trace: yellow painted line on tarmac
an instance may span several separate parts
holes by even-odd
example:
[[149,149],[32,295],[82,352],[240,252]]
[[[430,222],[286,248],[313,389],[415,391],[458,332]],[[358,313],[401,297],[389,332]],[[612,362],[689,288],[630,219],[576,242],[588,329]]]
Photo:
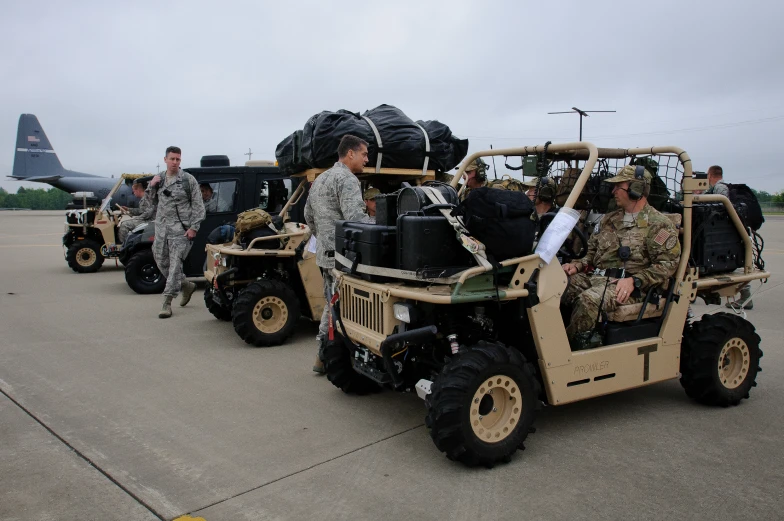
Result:
[[202,517],[192,517],[188,515],[184,515],[174,519],[171,521],[206,521],[206,519]]

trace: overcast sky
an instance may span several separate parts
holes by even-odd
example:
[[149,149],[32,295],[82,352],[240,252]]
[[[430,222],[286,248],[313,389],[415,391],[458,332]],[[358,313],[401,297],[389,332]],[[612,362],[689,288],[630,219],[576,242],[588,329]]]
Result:
[[341,2],[193,1],[184,2],[140,1],[125,3],[90,1],[4,3],[0,23],[0,185],[13,192],[21,183],[4,178],[11,173],[18,117],[22,113],[36,114],[65,168],[100,175],[155,171],[168,144],[183,147],[183,165],[192,166],[205,154],[228,154],[233,164],[242,164],[250,147],[255,159],[274,159],[275,146],[317,112],[342,108],[361,112],[384,103],[397,106],[413,119],[437,119],[449,125],[457,136],[470,138],[470,150],[571,141],[578,138],[578,115],[546,115],[576,106],[584,110],[617,110],[616,114],[596,114],[584,120],[584,139],[606,147],[677,145],[689,152],[697,171],[717,163],[724,167],[726,179],[773,192],[783,190],[781,141],[784,128],[784,68],[783,3],[776,1],[539,1],[389,1]]

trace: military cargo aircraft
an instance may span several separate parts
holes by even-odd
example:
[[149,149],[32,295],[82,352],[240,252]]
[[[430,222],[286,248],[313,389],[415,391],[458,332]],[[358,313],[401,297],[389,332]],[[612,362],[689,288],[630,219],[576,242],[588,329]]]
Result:
[[[45,183],[69,193],[80,192],[91,192],[99,199],[103,199],[110,191],[116,183],[116,179],[89,174],[65,169],[60,162],[52,146],[36,116],[32,114],[22,114],[19,119],[14,162],[11,178],[25,181]],[[131,185],[123,185],[112,198],[112,202],[125,206],[136,207],[137,199],[132,195]]]

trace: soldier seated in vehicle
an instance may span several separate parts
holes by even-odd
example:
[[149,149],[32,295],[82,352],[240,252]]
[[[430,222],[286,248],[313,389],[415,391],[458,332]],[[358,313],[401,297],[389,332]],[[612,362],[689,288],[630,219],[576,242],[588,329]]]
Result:
[[465,182],[465,187],[462,191],[460,198],[461,201],[467,197],[471,190],[488,185],[487,184],[487,176],[488,164],[481,159],[479,158],[469,163],[464,172],[463,178]]
[[146,182],[140,181],[135,181],[132,186],[133,194],[139,199],[138,208],[129,208],[125,206],[119,206],[120,210],[123,214],[131,216],[122,220],[119,225],[117,234],[118,238],[118,244],[123,244],[131,230],[144,223],[148,222],[154,218],[154,212],[155,208],[145,191],[147,186]]
[[218,200],[214,195],[214,191],[212,187],[209,183],[200,183],[199,187],[201,192],[204,205],[206,213],[214,213],[219,211],[218,206]]
[[599,230],[589,239],[587,255],[562,266],[570,278],[563,300],[564,304],[573,306],[567,332],[573,350],[597,347],[601,341],[594,332],[600,310],[608,314],[622,305],[642,302],[644,293],[650,288],[660,286],[674,274],[677,268],[681,252],[676,229],[670,220],[648,204],[652,175],[642,166],[625,166],[614,176],[604,181],[615,184],[612,192],[619,209],[605,215],[599,224]]
[[376,204],[375,197],[382,193],[379,189],[370,187],[363,192],[363,199],[365,203],[366,207],[366,212],[369,217],[373,218],[371,222],[375,222],[376,208]]
[[[547,213],[556,211],[554,200],[555,198],[557,187],[555,180],[549,177],[542,177],[521,183],[528,189],[526,195],[534,202],[536,210],[536,216],[540,217]],[[534,219],[534,213],[531,218]]]

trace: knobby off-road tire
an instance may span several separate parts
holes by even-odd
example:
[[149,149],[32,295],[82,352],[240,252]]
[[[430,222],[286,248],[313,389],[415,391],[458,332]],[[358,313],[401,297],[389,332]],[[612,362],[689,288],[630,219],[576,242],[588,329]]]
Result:
[[162,293],[166,284],[166,279],[157,267],[152,250],[143,250],[134,254],[128,261],[125,268],[125,276],[127,284],[137,293],[142,294],[155,294]]
[[104,262],[104,258],[100,251],[100,246],[97,242],[85,239],[74,242],[68,249],[66,255],[66,259],[69,266],[72,270],[78,273],[92,273],[98,271]]
[[298,298],[292,289],[287,285],[279,281],[271,280],[260,280],[250,284],[240,292],[232,308],[232,321],[236,332],[246,343],[259,347],[277,346],[283,343],[293,334],[296,323],[300,316],[300,310]]
[[231,307],[219,305],[213,298],[213,294],[215,290],[208,282],[204,292],[204,299],[205,305],[209,312],[216,318],[223,321],[232,321],[232,311]]
[[426,401],[428,411],[426,423],[436,447],[451,459],[470,466],[481,465],[490,467],[499,462],[508,462],[517,448],[524,449],[523,443],[533,428],[540,392],[540,386],[534,374],[534,368],[519,352],[499,344],[482,341],[446,365],[433,383],[432,390]]
[[689,397],[703,404],[726,406],[739,404],[742,399],[747,398],[752,387],[756,386],[756,376],[760,370],[759,361],[763,354],[759,346],[760,338],[752,324],[739,316],[728,313],[717,313],[713,315],[705,315],[701,320],[694,322],[684,336],[681,361],[681,383]]
[[365,376],[354,371],[351,358],[351,353],[344,343],[343,337],[336,333],[335,340],[329,341],[325,344],[322,355],[325,366],[325,372],[328,379],[333,385],[348,394],[352,394],[363,395],[380,391],[379,385]]

